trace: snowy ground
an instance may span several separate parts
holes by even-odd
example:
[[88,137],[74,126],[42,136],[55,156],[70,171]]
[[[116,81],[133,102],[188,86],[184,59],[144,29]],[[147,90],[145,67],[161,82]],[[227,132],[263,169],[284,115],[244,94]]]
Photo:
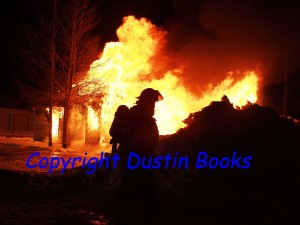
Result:
[[[60,144],[55,144],[50,149],[45,142],[37,142],[29,138],[10,138],[0,137],[0,176],[1,180],[0,193],[0,225],[7,225],[72,225],[111,225],[112,212],[115,204],[115,194],[118,186],[119,174],[118,170],[106,171],[100,170],[93,175],[86,175],[84,170],[78,168],[63,174],[47,174],[47,170],[35,169],[27,169],[26,162],[28,156],[34,152],[39,151],[42,157],[49,157],[53,156],[64,157],[84,156],[85,151],[89,157],[98,156],[101,151],[109,151],[110,145],[104,146],[85,146],[78,143],[67,149],[61,148]],[[296,218],[299,207],[297,205],[300,198],[299,194],[295,194],[298,186],[293,188],[286,187],[281,185],[280,188],[273,187],[273,183],[268,184],[263,189],[259,188],[260,183],[254,186],[246,186],[250,191],[242,192],[245,196],[241,202],[246,202],[246,206],[240,205],[239,193],[240,189],[234,189],[231,182],[224,182],[219,176],[217,180],[209,179],[209,175],[200,177],[204,183],[199,186],[202,190],[191,192],[199,195],[191,197],[187,187],[191,186],[188,179],[184,176],[185,172],[175,174],[162,170],[158,175],[159,185],[163,198],[164,206],[161,210],[155,225],[196,225],[200,224],[223,225],[285,224],[294,225],[299,224],[291,221]],[[186,195],[190,199],[197,199],[197,202],[182,201]],[[33,162],[37,162],[40,158],[36,157]]]
[[[94,193],[82,193],[76,186],[76,182],[79,184],[84,181],[75,178],[75,184],[71,185],[64,181],[69,176],[65,175],[60,175],[52,177],[46,174],[49,170],[36,168],[32,169],[27,168],[26,163],[27,158],[34,152],[40,152],[40,157],[33,157],[32,163],[38,162],[42,156],[49,158],[52,156],[63,157],[65,158],[79,156],[83,157],[85,152],[88,153],[87,158],[94,156],[99,156],[100,151],[109,151],[108,146],[105,147],[81,145],[78,144],[67,149],[62,148],[60,144],[56,143],[50,148],[46,142],[39,142],[35,141],[31,138],[12,138],[0,137],[0,171],[2,180],[0,202],[0,224],[37,224],[41,225],[46,224],[86,224],[105,225],[110,223],[105,215],[103,207],[105,205],[103,197],[96,197]],[[60,191],[54,190],[60,185],[54,186],[56,180],[65,185],[65,190]],[[79,162],[75,166],[83,166]],[[62,168],[60,165],[57,170]]]
[[[98,157],[102,151],[106,152],[110,152],[110,145],[103,145],[99,146],[93,145],[85,145],[80,143],[76,143],[66,149],[61,147],[61,143],[54,143],[52,147],[48,147],[48,142],[42,142],[34,141],[33,138],[14,138],[0,137],[0,169],[5,169],[17,171],[45,172],[48,169],[41,169],[37,168],[29,169],[26,165],[26,161],[31,154],[35,152],[40,152],[40,156],[32,158],[32,163],[36,163],[43,157],[49,158],[52,156],[62,157],[66,158],[73,157],[86,157],[87,159],[91,157]],[[76,162],[75,166],[82,166],[82,163]],[[61,165],[57,169],[61,169]]]

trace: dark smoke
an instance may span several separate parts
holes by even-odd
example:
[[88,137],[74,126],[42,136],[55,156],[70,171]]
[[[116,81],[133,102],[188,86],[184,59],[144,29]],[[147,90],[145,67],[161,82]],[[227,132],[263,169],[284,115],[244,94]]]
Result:
[[115,31],[122,23],[122,17],[131,15],[148,18],[151,22],[167,31],[167,44],[164,57],[156,59],[158,73],[185,65],[182,81],[193,92],[201,93],[209,83],[215,85],[224,79],[228,71],[260,70],[262,75],[259,91],[259,103],[273,107],[281,114],[283,102],[283,81],[286,70],[288,77],[288,98],[287,111],[300,116],[300,107],[297,100],[300,96],[298,89],[300,82],[300,64],[297,60],[300,56],[300,13],[300,2],[291,0],[283,1],[259,0],[148,0],[142,1],[122,0],[104,0],[105,8],[100,33],[104,34],[102,42],[117,41]]
[[[253,0],[247,1],[217,0],[210,1],[182,0],[173,0],[173,6],[175,9],[173,14],[164,25],[169,33],[168,37],[169,41],[168,51],[176,61],[176,64],[181,64],[186,65],[185,73],[183,78],[185,83],[189,86],[191,90],[201,90],[209,83],[216,84],[225,78],[227,72],[232,71],[257,70],[261,71],[263,78],[260,84],[260,99],[263,104],[273,103],[277,101],[282,101],[282,94],[274,100],[268,93],[264,93],[265,87],[283,82],[285,70],[291,80],[293,76],[299,75],[300,65],[298,61],[300,50],[300,16],[299,12],[300,6],[299,2],[295,1],[263,1]],[[283,92],[282,88],[275,91]]]

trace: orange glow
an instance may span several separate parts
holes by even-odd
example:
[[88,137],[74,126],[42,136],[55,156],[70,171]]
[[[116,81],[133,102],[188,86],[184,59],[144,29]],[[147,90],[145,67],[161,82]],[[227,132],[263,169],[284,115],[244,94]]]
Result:
[[88,111],[88,118],[87,116],[88,129],[91,131],[97,131],[99,127],[99,118],[97,112],[96,113],[94,109],[89,106],[87,107]]
[[[183,85],[178,77],[185,75],[183,70],[176,68],[161,75],[162,79],[155,79],[152,74],[155,67],[151,61],[152,57],[159,55],[160,48],[163,43],[166,32],[159,29],[152,24],[146,18],[137,19],[132,16],[124,17],[124,22],[117,31],[119,42],[107,42],[100,58],[92,63],[88,75],[90,79],[98,79],[105,84],[103,102],[101,108],[100,120],[91,124],[101,124],[100,129],[102,139],[108,141],[110,137],[108,133],[110,127],[113,120],[115,111],[120,104],[125,104],[130,107],[136,102],[136,98],[144,88],[151,87],[160,91],[164,98],[164,100],[156,104],[155,119],[156,117],[160,134],[171,134],[186,125],[181,121],[188,117],[190,113],[198,111],[209,104],[212,101],[219,101],[223,95],[227,95],[230,101],[236,106],[243,106],[249,101],[253,103],[257,101],[258,79],[258,75],[253,71],[243,72],[244,78],[238,81],[234,80],[233,73],[228,73],[227,77],[215,87],[211,87],[204,92],[196,95],[188,91]],[[98,114],[89,112],[89,117]]]
[[[54,138],[58,138],[59,132],[59,118],[60,120],[63,116],[63,107],[53,107],[52,110],[52,137]],[[49,114],[49,108],[46,108],[46,110]]]

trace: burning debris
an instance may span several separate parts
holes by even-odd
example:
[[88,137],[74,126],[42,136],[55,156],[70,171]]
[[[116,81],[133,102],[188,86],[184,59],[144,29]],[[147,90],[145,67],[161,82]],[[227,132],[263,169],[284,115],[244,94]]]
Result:
[[[242,74],[242,79],[236,80],[233,72],[228,73],[226,78],[214,87],[210,85],[207,89],[199,93],[194,93],[186,88],[180,78],[186,75],[182,64],[176,68],[160,69],[156,63],[163,56],[162,47],[165,42],[166,32],[154,26],[151,22],[144,18],[138,19],[131,16],[124,18],[124,22],[117,31],[119,42],[113,42],[107,43],[99,59],[92,64],[84,82],[91,84],[82,89],[78,94],[83,96],[103,87],[103,99],[92,98],[84,104],[84,110],[78,110],[71,113],[70,122],[74,124],[75,129],[70,134],[82,133],[76,132],[78,121],[86,126],[85,135],[85,141],[96,143],[109,143],[110,136],[109,131],[116,109],[121,105],[131,106],[136,102],[136,98],[142,89],[150,87],[160,90],[165,100],[157,103],[155,115],[160,133],[163,137],[157,151],[157,155],[166,153],[186,155],[190,159],[187,163],[195,164],[195,160],[199,151],[206,151],[209,157],[213,155],[220,158],[225,154],[252,155],[251,168],[244,172],[231,168],[225,171],[221,168],[208,170],[207,168],[193,170],[189,165],[184,169],[175,169],[163,168],[157,170],[158,180],[158,189],[167,210],[171,211],[174,207],[181,212],[188,210],[202,209],[219,210],[225,207],[231,210],[238,210],[240,202],[250,209],[248,205],[255,204],[258,208],[263,201],[269,202],[274,196],[269,194],[270,185],[277,192],[281,188],[295,190],[299,187],[293,180],[299,167],[296,162],[297,156],[294,146],[299,145],[297,138],[299,134],[299,127],[295,125],[293,120],[277,116],[273,109],[256,104],[257,98],[259,75],[254,71],[247,71]],[[119,168],[113,169],[99,169],[92,175],[87,175],[84,166],[67,170],[63,176],[55,173],[50,176],[42,173],[37,181],[30,175],[15,175],[22,184],[22,193],[46,193],[50,192],[62,195],[72,192],[76,196],[86,193],[109,196],[108,204],[114,198],[120,181]],[[54,108],[52,132],[55,138],[59,133],[59,124],[63,112],[63,108]],[[279,196],[275,193],[275,197],[279,197],[278,204],[266,205],[274,210],[281,209],[280,205],[286,200],[290,201],[290,196]],[[262,184],[267,191],[263,192],[263,198],[257,194],[257,184]],[[41,191],[39,182],[51,186]],[[17,192],[17,188],[10,192],[9,199]],[[245,196],[253,200],[251,204],[246,198],[240,200]],[[65,184],[74,184],[71,190]],[[99,87],[97,85],[93,80],[99,80]],[[283,148],[288,154],[283,156]],[[10,183],[4,187],[9,190]],[[295,207],[292,202],[288,207]],[[197,205],[200,200],[202,205]]]
[[[181,199],[176,207],[181,207],[182,210],[204,210],[223,211],[226,207],[229,211],[240,210],[241,206],[252,214],[256,214],[251,210],[256,209],[262,212],[268,211],[277,212],[285,218],[285,214],[296,208],[298,204],[294,200],[298,195],[299,184],[297,180],[299,168],[299,136],[300,132],[299,127],[292,119],[282,117],[276,114],[275,110],[270,107],[249,103],[241,109],[236,109],[226,96],[220,101],[215,101],[198,112],[192,113],[184,122],[188,125],[171,136],[162,139],[161,144],[157,151],[157,155],[168,153],[185,155],[191,159],[191,165],[196,163],[198,151],[206,151],[209,157],[213,156],[222,157],[229,155],[236,151],[239,155],[252,155],[251,168],[243,171],[236,169],[226,170],[218,168],[214,169],[188,170],[175,170],[161,171],[160,178],[160,191],[173,197],[166,197],[166,202],[170,202],[176,197]],[[171,191],[169,187],[178,187]],[[184,208],[179,205],[184,205]]]
[[[291,119],[277,115],[274,109],[266,106],[261,106],[257,104],[248,102],[248,104],[241,108],[235,108],[233,103],[224,95],[221,101],[214,101],[200,111],[190,114],[184,121],[187,126],[179,130],[174,134],[167,138],[163,138],[162,148],[166,151],[182,151],[192,153],[200,149],[204,149],[213,153],[222,153],[236,149],[247,153],[252,152],[255,154],[265,154],[265,159],[281,153],[284,148],[282,145],[292,145],[297,138],[298,127],[295,121]],[[279,146],[283,148],[281,150]]]
[[248,71],[244,73],[244,78],[238,81],[234,81],[233,73],[229,73],[227,77],[215,87],[210,87],[201,94],[190,93],[183,85],[179,77],[185,75],[181,65],[176,68],[171,68],[164,72],[157,73],[157,66],[155,62],[163,58],[162,48],[165,41],[166,32],[158,28],[145,18],[137,19],[132,16],[124,17],[124,22],[117,31],[119,42],[110,42],[106,44],[101,57],[92,64],[87,79],[100,79],[104,84],[104,95],[101,107],[99,126],[103,141],[109,141],[109,136],[108,131],[113,119],[114,113],[118,106],[123,104],[129,106],[135,103],[135,98],[142,89],[149,87],[160,90],[166,98],[163,102],[157,104],[155,116],[157,120],[158,126],[161,134],[171,134],[175,132],[186,125],[181,121],[188,116],[190,112],[195,111],[204,107],[212,101],[221,97],[224,93],[229,96],[236,106],[243,106],[247,101],[256,102],[257,98],[258,83],[259,77],[254,71]]
[[[36,146],[8,148],[3,144],[1,151],[2,162],[9,161],[16,167],[6,168],[4,162],[0,171],[2,183],[0,198],[2,206],[0,224],[23,223],[40,224],[44,223],[109,224],[107,220],[103,220],[103,213],[109,216],[113,211],[121,174],[120,168],[108,166],[115,155],[101,153],[99,160],[93,156],[105,150],[99,143],[109,145],[109,129],[118,106],[132,106],[141,90],[149,87],[160,90],[165,99],[157,104],[155,115],[162,140],[156,150],[157,158],[150,158],[148,165],[141,165],[142,169],[149,169],[151,162],[156,162],[157,186],[163,207],[155,224],[186,224],[190,223],[217,224],[255,224],[257,220],[265,224],[297,224],[292,222],[298,215],[300,198],[299,191],[299,120],[284,116],[278,116],[273,108],[259,105],[258,91],[261,74],[249,67],[249,61],[255,63],[258,54],[266,58],[261,62],[274,61],[266,56],[280,52],[280,60],[290,61],[290,56],[283,46],[293,43],[279,37],[286,29],[275,29],[278,38],[267,38],[255,28],[263,27],[274,19],[274,15],[280,15],[279,8],[287,14],[286,7],[271,7],[261,4],[273,14],[267,14],[258,27],[251,21],[254,8],[249,7],[245,10],[237,10],[236,3],[233,11],[227,7],[205,7],[206,3],[201,1],[201,8],[197,8],[197,18],[192,16],[193,26],[184,26],[185,22],[175,23],[162,6],[166,26],[173,26],[171,31],[184,36],[169,46],[179,44],[172,51],[165,50],[166,42],[171,41],[172,36],[146,19],[129,16],[123,18],[123,23],[117,30],[118,42],[108,42],[95,62],[77,63],[77,56],[88,55],[88,48],[95,43],[75,42],[81,38],[93,40],[89,33],[79,32],[93,28],[96,21],[93,12],[101,12],[95,7],[90,10],[76,10],[88,5],[86,1],[71,1],[78,4],[68,8],[76,11],[71,20],[61,20],[56,13],[56,1],[52,1],[55,11],[53,19],[54,27],[50,23],[41,30],[42,36],[53,28],[52,60],[45,60],[42,54],[38,54],[38,60],[26,56],[26,60],[33,59],[33,66],[48,77],[50,70],[43,65],[51,61],[51,82],[38,86],[48,100],[36,101],[50,106],[48,118],[43,107],[42,128],[49,123],[49,116],[53,117],[48,127],[49,149]],[[66,148],[80,139],[86,141],[80,151],[86,151],[84,157],[75,157],[79,152],[68,149],[54,151],[51,133]],[[20,172],[16,166],[31,154],[31,168],[38,164],[41,169],[49,166],[48,175],[40,170]],[[217,166],[193,166],[200,152],[205,159],[217,159]],[[232,23],[228,26],[217,26],[240,17],[250,25]],[[190,12],[184,3],[175,14],[179,17]],[[270,43],[264,50],[266,39],[281,47],[270,50]],[[82,23],[81,11],[90,18],[87,23]],[[139,163],[130,165],[135,168],[140,166],[140,157],[132,153]],[[194,48],[209,42],[201,40],[210,39],[208,48]],[[237,72],[227,70],[229,64],[236,66]],[[29,41],[30,45],[39,34],[32,34]],[[280,26],[290,20],[279,17],[280,22]],[[85,29],[71,29],[70,25],[79,25]],[[230,12],[229,18],[221,16],[225,10]],[[221,164],[228,156],[232,156],[225,166]],[[220,70],[228,72],[220,80]],[[140,177],[136,182],[141,184],[146,177]],[[168,2],[176,8],[180,2]],[[56,40],[56,16],[59,26]],[[49,45],[39,47],[44,53]],[[41,155],[32,152],[37,149],[43,151]],[[116,145],[118,139],[112,138],[111,143]],[[286,108],[286,95],[284,101],[284,113]],[[255,38],[260,44],[252,44]],[[63,169],[59,171],[59,164],[63,164]],[[267,33],[276,34],[268,28]],[[121,11],[132,11],[121,7]],[[57,90],[61,93],[53,98]],[[143,214],[139,208],[136,214]],[[197,34],[200,38],[188,34]],[[77,70],[83,63],[83,69]],[[215,71],[210,74],[203,71]],[[146,186],[141,191],[148,190]],[[146,162],[145,156],[141,161]],[[55,69],[58,77],[56,81]],[[166,166],[162,166],[164,159]]]
[[[291,218],[295,216],[292,211],[296,209],[299,198],[296,194],[299,189],[298,178],[299,165],[298,161],[299,155],[299,128],[292,119],[285,118],[278,116],[272,108],[251,103],[237,110],[225,95],[221,101],[214,101],[200,111],[193,113],[185,120],[186,126],[175,133],[162,139],[157,151],[158,156],[167,153],[174,155],[178,154],[188,156],[191,161],[188,162],[194,164],[193,159],[199,151],[205,151],[209,155],[219,156],[230,155],[234,150],[238,154],[252,156],[251,166],[248,170],[228,169],[196,169],[190,165],[186,169],[162,168],[157,170],[158,189],[166,212],[171,214],[177,212],[187,216],[191,212],[208,212],[242,213],[246,211],[252,215],[271,211],[283,218]],[[113,204],[120,180],[120,170],[101,168],[91,175],[86,175],[86,168],[79,167],[74,169],[66,169],[65,174],[54,173],[50,175],[46,174],[32,174],[4,171],[0,172],[1,178],[9,182],[3,184],[3,188],[9,192],[3,192],[0,198],[7,199],[17,198],[21,195],[28,196],[35,196],[37,202],[40,198],[45,199],[50,195],[54,199],[72,195],[79,199],[87,199],[86,194],[89,193],[93,198],[97,196],[108,212],[113,209]],[[99,207],[96,200],[88,207]],[[13,189],[9,187],[16,184]]]
[[[131,106],[136,102],[136,98],[142,89],[149,87],[156,89],[161,90],[163,96],[167,96],[164,101],[157,103],[155,115],[160,133],[163,135],[175,133],[179,129],[187,126],[183,121],[191,112],[199,110],[206,106],[212,101],[219,99],[225,94],[230,98],[235,107],[242,107],[249,101],[254,104],[257,100],[259,76],[255,71],[235,72],[229,72],[224,80],[214,87],[210,84],[207,88],[200,93],[193,93],[185,87],[181,79],[185,75],[184,65],[180,65],[176,68],[167,68],[160,66],[158,62],[164,60],[166,56],[163,51],[164,44],[166,43],[166,32],[152,24],[149,20],[142,18],[138,19],[133,16],[128,16],[123,19],[123,24],[118,28],[117,33],[120,42],[110,42],[106,44],[100,58],[92,63],[86,78],[80,82],[88,85],[79,84],[74,86],[80,86],[78,96],[90,96],[94,91],[98,93],[100,89],[104,91],[101,99],[92,96],[85,103],[86,107],[85,114],[77,118],[85,118],[86,122],[85,139],[88,142],[108,144],[110,139],[109,129],[113,120],[114,114],[119,105],[124,105]],[[53,116],[54,121],[52,130],[55,136],[58,132],[57,121],[58,113],[54,109]],[[76,127],[79,121],[74,119],[70,127]],[[237,73],[241,78],[238,80],[234,79]]]

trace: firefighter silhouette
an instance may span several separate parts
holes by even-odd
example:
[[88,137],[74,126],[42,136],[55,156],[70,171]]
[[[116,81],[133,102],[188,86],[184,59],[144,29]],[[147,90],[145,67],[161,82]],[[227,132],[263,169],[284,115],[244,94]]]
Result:
[[114,154],[115,153],[117,149],[117,145],[121,143],[122,142],[122,138],[127,125],[126,123],[128,119],[129,113],[129,108],[125,105],[120,105],[115,113],[113,122],[109,131],[109,132],[112,137],[111,141],[110,139],[110,144],[112,144],[112,154]]
[[[126,115],[127,119],[124,126],[125,128],[122,132],[122,136],[120,139],[120,145],[117,150],[121,157],[122,169],[122,175],[117,198],[117,206],[115,218],[115,224],[142,224],[136,221],[137,215],[143,214],[146,221],[151,221],[159,207],[159,203],[156,188],[155,175],[154,170],[139,168],[131,170],[127,168],[128,152],[134,152],[142,157],[145,156],[147,157],[155,155],[155,149],[159,142],[159,133],[155,118],[153,118],[155,110],[155,103],[163,99],[163,98],[160,92],[151,88],[147,88],[142,91],[136,103],[129,111]],[[136,209],[140,210],[138,213]]]

